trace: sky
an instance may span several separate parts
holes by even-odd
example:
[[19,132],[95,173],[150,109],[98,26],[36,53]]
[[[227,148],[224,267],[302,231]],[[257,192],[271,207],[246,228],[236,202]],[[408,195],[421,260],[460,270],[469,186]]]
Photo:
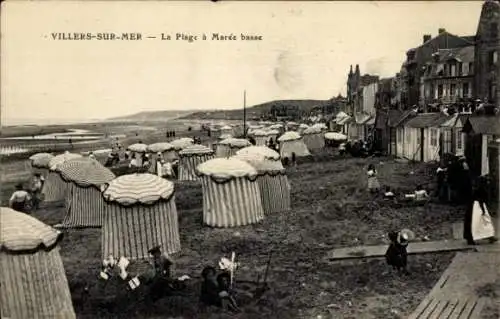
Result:
[[[247,106],[278,99],[328,99],[346,91],[346,79],[350,65],[359,64],[361,72],[390,77],[400,70],[406,51],[421,44],[424,34],[436,35],[440,27],[456,35],[475,35],[482,5],[482,1],[365,2],[224,2],[194,1],[134,2],[130,1],[96,2],[42,2],[2,1],[1,20],[1,121],[3,125],[20,121],[73,120],[101,119],[152,110],[188,110],[241,108],[243,104],[243,91],[247,90]],[[142,33],[142,41],[53,40],[52,33],[70,33],[74,32],[97,33],[101,32],[126,33]],[[238,41],[211,41],[212,33],[237,35]],[[197,35],[199,40],[191,42],[175,39],[176,33]],[[263,36],[261,41],[243,41],[239,39],[242,34]],[[161,33],[172,36],[173,40],[161,40]],[[200,39],[204,33],[209,40]],[[153,35],[157,39],[145,39]]]

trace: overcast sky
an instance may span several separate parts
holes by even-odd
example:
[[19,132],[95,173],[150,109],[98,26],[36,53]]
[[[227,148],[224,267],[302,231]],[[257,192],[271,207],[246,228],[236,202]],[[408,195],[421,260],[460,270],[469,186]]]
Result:
[[[435,36],[441,27],[452,33],[460,35],[475,35],[482,1],[412,2],[197,2],[18,2],[2,2],[1,19],[1,91],[2,123],[6,124],[23,119],[89,119],[104,118],[151,110],[238,108],[242,106],[243,89],[247,89],[247,104],[251,105],[275,99],[327,99],[346,90],[346,77],[350,64],[359,64],[362,72],[374,73],[384,77],[392,76],[399,71],[407,50],[420,44],[425,33]],[[141,32],[143,37],[155,35],[159,38],[139,41],[55,41],[50,34],[54,32]],[[159,39],[161,33],[170,34],[183,33],[201,36],[204,32],[209,37],[215,32],[240,36],[240,33],[262,35],[263,41],[163,41]]]

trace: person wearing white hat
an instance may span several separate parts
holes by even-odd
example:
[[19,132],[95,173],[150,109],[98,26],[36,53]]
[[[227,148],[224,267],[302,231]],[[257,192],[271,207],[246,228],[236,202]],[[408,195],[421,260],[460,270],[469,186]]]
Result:
[[387,250],[385,255],[387,263],[399,272],[408,275],[409,273],[407,269],[407,249],[409,238],[408,233],[401,231],[393,231],[388,234],[388,236],[391,242]]

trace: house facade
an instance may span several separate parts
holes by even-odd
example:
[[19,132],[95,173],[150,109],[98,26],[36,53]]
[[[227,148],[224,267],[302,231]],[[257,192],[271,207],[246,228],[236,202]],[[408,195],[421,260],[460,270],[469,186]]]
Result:
[[434,53],[431,61],[427,63],[421,80],[421,95],[425,106],[432,104],[437,104],[444,106],[469,100],[473,97],[474,73],[474,58],[475,46],[465,46],[467,47],[448,49],[441,49]]
[[433,37],[428,34],[423,36],[423,43],[419,46],[408,51],[406,55],[405,67],[407,75],[406,78],[406,83],[408,90],[408,106],[419,105],[424,107],[424,102],[420,94],[421,86],[420,82],[427,62],[432,62],[432,54],[441,49],[459,48],[474,45],[474,36],[465,36],[463,37],[454,35],[448,32],[444,28],[439,28],[437,36]]
[[475,57],[475,97],[484,101],[490,102],[497,106],[500,106],[500,87],[498,80],[500,77],[500,64],[498,60],[498,56],[500,49],[500,1],[487,0],[483,5],[479,21],[476,36]]

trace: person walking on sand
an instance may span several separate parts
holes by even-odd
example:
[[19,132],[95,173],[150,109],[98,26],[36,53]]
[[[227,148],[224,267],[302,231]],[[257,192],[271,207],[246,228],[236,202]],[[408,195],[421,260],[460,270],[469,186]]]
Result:
[[498,240],[494,235],[494,230],[490,215],[489,215],[487,207],[488,187],[486,177],[480,176],[478,181],[478,185],[476,189],[469,200],[464,217],[464,225],[463,236],[469,245],[476,245],[476,240],[483,239],[489,239],[490,242],[494,242]]
[[377,192],[380,188],[380,184],[377,177],[377,172],[373,164],[370,164],[368,167],[367,175],[368,181],[368,190],[372,193],[373,193]]

